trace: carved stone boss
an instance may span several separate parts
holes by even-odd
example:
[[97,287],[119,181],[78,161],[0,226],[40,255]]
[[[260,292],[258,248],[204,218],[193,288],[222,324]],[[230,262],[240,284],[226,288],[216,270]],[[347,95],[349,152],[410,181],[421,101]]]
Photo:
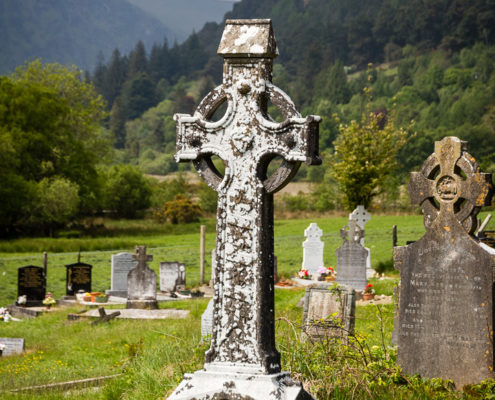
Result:
[[426,233],[421,239],[407,246],[394,248],[394,265],[401,273],[401,287],[399,311],[399,347],[398,360],[406,373],[453,380],[459,386],[494,377],[493,368],[493,292],[495,257],[483,248],[473,234],[476,227],[476,217],[481,207],[491,204],[493,189],[490,175],[481,172],[475,160],[466,150],[466,143],[455,137],[447,137],[435,144],[435,151],[424,163],[420,172],[412,172],[408,188],[412,203],[422,205]]
[[[195,168],[208,185],[218,192],[216,265],[214,288],[214,316],[211,346],[206,355],[205,370],[234,369],[250,374],[275,374],[280,372],[280,356],[275,346],[274,323],[273,228],[273,194],[289,182],[303,161],[308,165],[321,164],[318,154],[318,125],[320,118],[316,116],[301,117],[289,97],[271,83],[273,59],[278,54],[270,20],[227,20],[218,52],[224,59],[223,84],[211,91],[199,105],[194,115],[176,114],[177,128],[177,161],[193,161]],[[275,123],[266,111],[269,100],[279,109],[286,121]],[[267,177],[267,166],[275,156],[282,156],[284,161],[271,177]],[[211,117],[220,105],[227,101],[227,112],[218,122],[211,122]],[[213,154],[222,159],[225,165],[225,176],[221,176],[211,161]]]

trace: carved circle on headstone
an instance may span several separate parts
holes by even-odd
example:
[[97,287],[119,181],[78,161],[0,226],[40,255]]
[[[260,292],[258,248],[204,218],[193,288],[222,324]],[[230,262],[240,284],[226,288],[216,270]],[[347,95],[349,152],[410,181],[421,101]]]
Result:
[[440,199],[448,202],[455,201],[457,198],[458,190],[458,186],[455,178],[449,175],[445,175],[437,180],[436,187],[436,191]]

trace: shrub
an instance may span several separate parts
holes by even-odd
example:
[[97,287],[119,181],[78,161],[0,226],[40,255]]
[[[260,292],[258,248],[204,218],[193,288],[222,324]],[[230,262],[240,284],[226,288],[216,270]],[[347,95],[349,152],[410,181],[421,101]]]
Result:
[[153,217],[162,222],[168,221],[173,224],[195,222],[199,221],[199,217],[201,216],[201,207],[196,203],[189,199],[184,194],[177,194],[172,201],[165,202],[162,207],[154,212]]

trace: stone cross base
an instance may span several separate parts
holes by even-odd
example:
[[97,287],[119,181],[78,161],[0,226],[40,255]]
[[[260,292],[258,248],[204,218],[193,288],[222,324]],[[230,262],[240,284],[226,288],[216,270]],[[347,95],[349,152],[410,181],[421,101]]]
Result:
[[292,380],[288,372],[283,372],[267,375],[257,374],[226,372],[224,369],[220,370],[212,370],[211,366],[206,370],[197,371],[193,374],[185,374],[184,379],[168,399],[169,400],[205,400],[209,399],[236,400],[314,400],[314,398],[303,389],[300,383],[297,383]]
[[105,293],[106,295],[110,296],[127,298],[128,295],[127,290],[106,290]]
[[129,309],[158,309],[158,304],[156,299],[154,300],[141,300],[143,299],[136,300],[132,300],[128,299],[126,304],[126,308]]

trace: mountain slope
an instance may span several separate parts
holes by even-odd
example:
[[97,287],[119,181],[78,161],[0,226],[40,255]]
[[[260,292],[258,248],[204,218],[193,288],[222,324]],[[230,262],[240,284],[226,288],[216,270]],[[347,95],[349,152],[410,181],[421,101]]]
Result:
[[125,0],[89,0],[83,2],[76,0],[0,0],[0,74],[8,73],[27,59],[39,56],[46,61],[67,64],[74,64],[83,69],[92,69],[96,63],[98,54],[110,55],[113,49],[117,47],[124,52],[130,51],[138,40],[142,40],[148,48],[155,42],[161,42],[165,36],[172,40],[176,37],[173,32],[160,22]]

